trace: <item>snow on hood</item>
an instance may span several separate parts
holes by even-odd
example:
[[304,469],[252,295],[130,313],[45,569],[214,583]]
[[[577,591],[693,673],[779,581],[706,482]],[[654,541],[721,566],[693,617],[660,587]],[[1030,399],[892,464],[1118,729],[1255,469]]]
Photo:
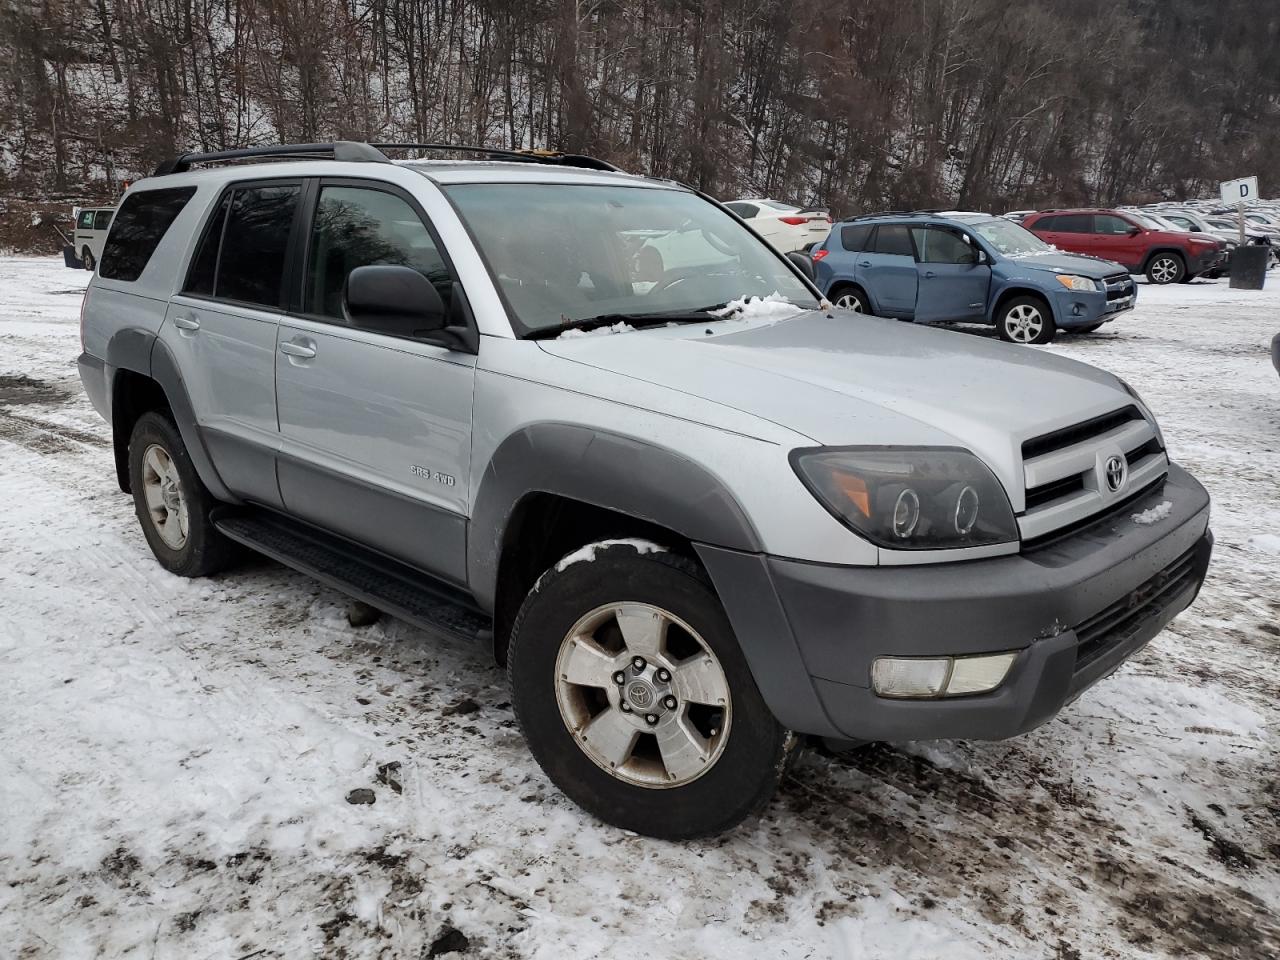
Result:
[[1006,259],[1014,260],[1019,267],[1024,267],[1056,273],[1081,275],[1093,279],[1100,279],[1120,273],[1128,273],[1126,268],[1114,262],[1086,255],[1067,253],[1059,250],[1041,252],[1031,256],[1010,257],[1006,255]]
[[625,350],[611,337],[541,343],[548,353],[738,410],[782,426],[821,444],[935,444],[964,446],[979,453],[1015,490],[1021,486],[1021,441],[1111,411],[1132,401],[1112,375],[1077,361],[1019,345],[837,310],[803,312],[784,321],[699,325],[643,331],[626,338]]

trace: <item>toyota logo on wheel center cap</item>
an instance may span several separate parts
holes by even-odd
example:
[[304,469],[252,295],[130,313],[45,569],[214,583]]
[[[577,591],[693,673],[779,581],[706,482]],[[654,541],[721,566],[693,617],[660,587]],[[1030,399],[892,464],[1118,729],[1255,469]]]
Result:
[[1104,469],[1107,486],[1113,492],[1117,492],[1124,486],[1127,476],[1127,461],[1122,457],[1113,455],[1107,459]]
[[627,688],[627,696],[632,705],[641,710],[647,709],[655,702],[655,694],[651,687],[646,683],[639,681],[630,684]]

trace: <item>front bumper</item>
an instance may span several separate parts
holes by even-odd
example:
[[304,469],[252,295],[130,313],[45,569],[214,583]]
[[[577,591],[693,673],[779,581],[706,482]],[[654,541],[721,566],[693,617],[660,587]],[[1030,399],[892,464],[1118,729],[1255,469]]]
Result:
[[1106,322],[1133,308],[1136,302],[1136,285],[1126,276],[1122,286],[1102,291],[1051,290],[1051,306],[1057,326],[1063,329],[1070,329],[1093,326],[1100,322]]
[[1200,276],[1228,265],[1228,253],[1225,246],[1220,248],[1211,248],[1189,259],[1189,272],[1194,276]]
[[[837,567],[764,557],[764,580],[742,582],[747,566],[724,560],[730,551],[700,548],[765,699],[780,721],[796,731],[855,740],[1000,739],[1021,734],[1050,719],[1087,688],[1111,673],[1193,602],[1205,575],[1214,541],[1208,529],[1209,500],[1201,484],[1174,464],[1164,485],[1068,538],[1015,555],[986,560],[905,567]],[[934,700],[895,700],[877,697],[870,685],[871,663],[879,656],[930,656],[995,653],[1020,651],[1004,683],[990,694]],[[1152,524],[1136,524],[1133,515],[1169,501],[1170,513]],[[807,691],[788,657],[801,660]]]

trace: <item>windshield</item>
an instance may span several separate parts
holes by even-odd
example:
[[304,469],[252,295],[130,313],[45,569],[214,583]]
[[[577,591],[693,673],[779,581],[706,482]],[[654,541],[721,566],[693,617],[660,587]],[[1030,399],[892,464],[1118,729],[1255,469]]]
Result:
[[971,224],[972,229],[985,239],[1002,255],[1013,257],[1052,253],[1054,248],[1017,223],[1001,218],[995,218]]
[[1125,211],[1128,217],[1148,229],[1157,230],[1164,230],[1168,229],[1163,223],[1151,215],[1138,213],[1133,211]]
[[593,318],[622,314],[628,319],[696,312],[745,297],[775,294],[809,309],[818,306],[812,293],[779,255],[748,231],[734,217],[696,195],[682,190],[545,183],[454,184],[443,188],[470,231],[520,333],[527,334]]

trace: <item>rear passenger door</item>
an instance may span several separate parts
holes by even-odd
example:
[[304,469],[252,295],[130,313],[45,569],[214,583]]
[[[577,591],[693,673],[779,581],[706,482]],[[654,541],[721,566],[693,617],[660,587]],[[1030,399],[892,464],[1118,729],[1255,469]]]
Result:
[[279,438],[274,393],[276,330],[283,310],[286,281],[303,187],[300,179],[249,181],[229,186],[209,212],[181,293],[172,299],[162,336],[184,374],[197,420],[224,484],[240,497],[271,506],[281,506],[275,470],[275,453]]
[[917,322],[984,320],[991,273],[990,267],[979,263],[978,248],[972,238],[952,228],[939,226],[912,227],[913,240],[918,253],[919,285],[914,317]]
[[457,583],[465,582],[466,491],[469,487],[472,401],[477,356],[418,340],[353,328],[345,320],[343,298],[347,276],[360,265],[395,264],[417,268],[435,285],[448,310],[461,310],[461,289],[423,210],[409,195],[393,185],[363,180],[320,180],[307,200],[309,215],[296,311],[280,324],[275,360],[281,444],[278,480],[288,512]]
[[914,249],[908,226],[894,224],[881,224],[876,227],[869,248],[857,256],[857,277],[875,305],[876,313],[885,316],[906,318],[912,316],[916,303],[918,281]]

